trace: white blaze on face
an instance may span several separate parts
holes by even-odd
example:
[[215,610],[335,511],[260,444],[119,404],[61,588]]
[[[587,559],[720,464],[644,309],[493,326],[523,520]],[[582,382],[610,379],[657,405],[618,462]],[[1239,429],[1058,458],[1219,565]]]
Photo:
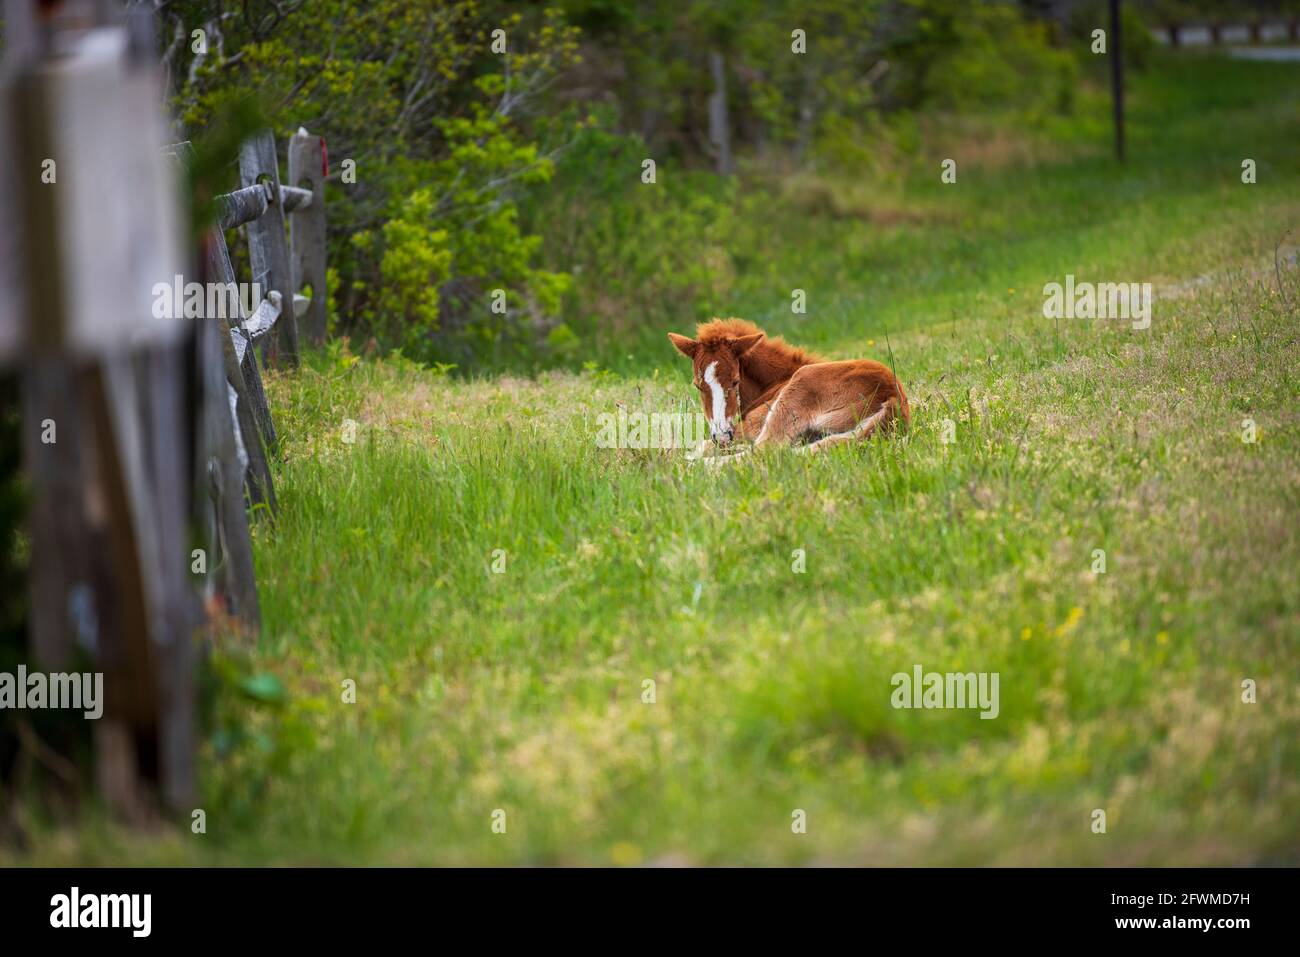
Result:
[[712,414],[710,420],[710,425],[715,437],[720,434],[726,434],[729,428],[726,416],[726,402],[724,390],[716,375],[716,361],[709,364],[704,373],[704,379],[710,388],[712,399]]

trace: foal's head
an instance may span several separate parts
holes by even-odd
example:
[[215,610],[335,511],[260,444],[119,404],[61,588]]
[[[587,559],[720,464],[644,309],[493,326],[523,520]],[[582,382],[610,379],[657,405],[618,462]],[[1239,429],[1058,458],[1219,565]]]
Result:
[[702,333],[697,341],[670,332],[669,339],[678,350],[693,361],[694,383],[700,391],[703,406],[713,439],[722,446],[730,443],[735,437],[735,422],[739,419],[741,371],[740,358],[764,338],[764,332],[736,335],[727,333],[706,335]]

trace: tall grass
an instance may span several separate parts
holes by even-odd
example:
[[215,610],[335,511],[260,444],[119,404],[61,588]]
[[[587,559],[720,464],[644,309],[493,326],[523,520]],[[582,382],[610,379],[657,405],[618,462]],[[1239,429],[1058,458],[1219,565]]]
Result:
[[[779,453],[715,472],[688,466],[679,451],[598,449],[595,416],[618,408],[693,412],[698,398],[662,333],[688,330],[698,314],[647,319],[584,371],[467,379],[436,375],[397,357],[359,359],[340,346],[269,384],[282,436],[279,519],[255,533],[265,632],[256,644],[223,641],[217,723],[204,764],[208,834],[145,842],[107,830],[47,839],[35,852],[46,860],[161,860],[440,863],[853,863],[1226,864],[1295,861],[1300,818],[1300,635],[1296,279],[1272,275],[1272,246],[1300,212],[1300,165],[1278,117],[1295,115],[1297,86],[1289,67],[1192,57],[1162,61],[1133,91],[1133,161],[1121,172],[1085,140],[1034,166],[962,167],[954,187],[919,178],[898,199],[919,221],[882,229],[864,219],[762,218],[742,203],[737,228],[753,238],[721,314],[740,313],[832,355],[891,356],[914,404],[910,433],[809,458]],[[1161,294],[1148,332],[1117,321],[1044,320],[1041,287],[1071,272],[1083,279],[1156,282]],[[1000,674],[1000,713],[892,708],[891,675],[925,670]],[[271,675],[285,695],[248,694],[247,677]],[[788,313],[790,287],[810,290],[808,315]],[[1260,162],[1258,185],[1239,183],[1240,159]],[[1242,442],[1242,419],[1256,421],[1258,442]],[[361,425],[357,443],[342,441],[346,418]],[[1106,811],[1107,832],[1093,833],[1094,810]],[[807,813],[807,833],[791,831],[796,810]],[[1256,682],[1256,703],[1242,702],[1244,680]]]

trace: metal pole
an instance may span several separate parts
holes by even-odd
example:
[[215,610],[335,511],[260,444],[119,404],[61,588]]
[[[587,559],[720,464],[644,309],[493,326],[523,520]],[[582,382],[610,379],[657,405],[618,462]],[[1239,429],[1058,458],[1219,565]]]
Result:
[[1123,53],[1121,27],[1120,0],[1109,0],[1111,31],[1111,68],[1113,111],[1116,157],[1122,163],[1125,159],[1123,76]]

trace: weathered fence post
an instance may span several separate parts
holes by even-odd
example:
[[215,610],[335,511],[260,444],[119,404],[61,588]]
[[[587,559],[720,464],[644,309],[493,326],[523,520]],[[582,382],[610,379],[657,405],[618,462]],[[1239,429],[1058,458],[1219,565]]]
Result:
[[[192,805],[195,707],[192,632],[199,615],[198,597],[189,580],[190,483],[188,406],[190,329],[179,317],[155,313],[154,288],[181,274],[183,260],[171,176],[161,154],[164,126],[147,24],[138,12],[121,28],[107,5],[82,5],[80,10],[53,10],[44,37],[60,32],[57,57],[29,37],[10,47],[1,92],[10,121],[0,128],[0,150],[14,179],[16,216],[0,223],[9,236],[0,246],[22,248],[23,269],[0,276],[9,288],[0,300],[18,304],[17,336],[0,336],[0,359],[18,363],[24,382],[24,451],[32,482],[29,650],[37,667],[57,670],[81,648],[104,676],[102,717],[94,723],[95,775],[101,795],[116,811],[133,820],[148,815],[151,787],[175,811]],[[30,24],[30,0],[8,0],[6,23]],[[102,29],[84,33],[88,21]]]
[[[307,322],[313,342],[325,337],[324,141],[301,132],[290,145],[291,185],[280,185],[273,137],[267,131],[246,142],[239,161],[244,188],[219,198],[219,224],[206,231],[198,264],[184,252],[175,212],[174,165],[165,161],[150,9],[133,7],[124,29],[106,2],[69,0],[36,29],[35,0],[5,0],[9,45],[0,84],[0,166],[12,171],[16,188],[0,192],[0,362],[20,367],[24,464],[31,481],[28,651],[37,668],[66,669],[82,651],[104,677],[103,717],[94,724],[94,777],[108,805],[132,820],[146,817],[159,798],[172,811],[193,806],[195,749],[195,630],[217,598],[252,631],[259,627],[259,607],[245,497],[275,508],[274,488],[266,449],[276,436],[253,346],[271,333],[286,364],[300,357],[293,294],[305,282],[313,291]],[[251,316],[244,315],[222,229],[245,225],[254,276],[266,293]],[[188,312],[188,275],[196,265],[207,306],[218,288],[233,313]],[[295,258],[290,260],[284,215],[296,209]],[[186,308],[162,309],[161,288],[176,308],[175,288],[185,288]],[[192,157],[187,143],[169,152],[183,163]],[[90,22],[102,27],[89,39],[83,29]]]
[[278,163],[273,134],[268,130],[257,134],[244,143],[240,156],[241,181],[246,188],[262,182],[269,186],[269,206],[261,216],[248,222],[245,227],[254,282],[264,282],[266,290],[278,292],[284,307],[275,337],[266,339],[266,355],[270,361],[277,362],[282,358],[287,365],[297,365],[299,358],[299,344],[296,320],[291,307],[293,291]]
[[[235,457],[243,468],[236,473],[235,489],[247,482],[250,500],[255,504],[266,503],[274,512],[275,498],[267,451],[275,445],[275,432],[253,349],[247,348],[239,355],[232,340],[237,337],[243,343],[248,337],[243,328],[241,296],[226,296],[229,315],[205,317],[208,322],[216,323],[221,334],[217,346],[228,389],[234,394],[230,402]],[[237,285],[222,229],[250,222],[267,211],[269,204],[264,186],[256,185],[218,197],[218,225],[207,230],[203,238],[202,274],[206,282],[233,292]],[[169,148],[169,153],[181,164],[192,163],[193,151],[188,141]],[[253,590],[250,565],[247,581],[237,589],[245,593]],[[278,295],[268,291],[267,297],[278,302]],[[255,618],[249,623],[256,628]]]
[[231,334],[218,323],[206,320],[196,329],[195,358],[201,402],[198,412],[199,431],[196,437],[195,465],[200,491],[212,504],[212,510],[204,510],[200,525],[208,560],[208,574],[219,580],[226,611],[240,619],[252,633],[260,628],[260,611],[247,513],[244,498],[244,472],[239,461],[229,399],[224,350]]
[[[276,424],[270,415],[270,404],[266,398],[266,391],[261,383],[261,369],[257,368],[257,349],[244,350],[243,360],[239,362],[238,375],[231,372],[230,385],[246,402],[257,422],[267,449],[274,450],[279,440],[276,433]],[[204,262],[213,282],[235,282],[235,269],[230,263],[230,252],[226,247],[226,239],[219,229],[212,229],[208,235]],[[230,316],[230,328],[239,328],[240,321],[249,316]],[[269,489],[270,472],[265,472],[265,479]]]
[[[247,392],[230,384],[231,372],[242,385],[242,371],[230,353],[231,328],[240,322],[238,295],[229,303],[237,314],[227,318],[205,315],[196,323],[192,358],[195,380],[193,472],[195,500],[210,507],[199,507],[196,519],[205,561],[203,596],[206,602],[219,597],[224,612],[238,618],[251,633],[260,630],[260,614],[244,488],[247,480],[250,500],[258,501],[257,488],[240,456],[240,413],[229,397],[232,389],[242,398],[247,423]],[[254,218],[267,208],[266,190],[258,186],[218,197],[219,222],[200,237],[199,273],[206,283],[220,282],[225,289],[234,279],[221,228],[246,221],[242,218],[226,221],[230,217]],[[188,141],[169,147],[167,152],[181,169],[193,164],[193,148]],[[250,354],[252,378],[259,382],[255,358]]]
[[[207,238],[205,260],[210,274],[215,280],[226,282],[234,281],[234,274],[224,236],[224,230],[241,226],[263,215],[269,206],[268,190],[263,186],[255,185],[218,197],[219,213],[218,228],[211,230]],[[248,350],[241,364],[242,375],[253,410],[262,431],[262,435],[268,449],[273,450],[278,441],[256,360],[255,350]],[[178,147],[187,157],[190,149],[186,142]],[[232,326],[237,325],[241,317],[230,317]]]
[[[247,462],[246,472],[250,498],[254,504],[265,503],[274,510],[275,496],[266,447],[262,437],[267,433],[275,434],[252,348],[247,348],[241,357],[237,353],[231,334],[241,335],[240,317],[236,315],[228,325],[220,319],[222,353],[227,382],[234,395],[230,412],[237,427],[236,445],[241,447]],[[218,283],[228,287],[236,280],[220,230],[213,229],[207,238],[204,274],[208,282]],[[249,382],[256,383],[256,400]]]
[[310,299],[300,328],[309,343],[319,346],[324,343],[327,329],[326,232],[324,189],[326,173],[323,140],[301,128],[290,140],[288,150],[288,185],[311,190],[311,198],[307,206],[294,209],[290,225],[293,293],[297,293],[305,287],[310,287]]

